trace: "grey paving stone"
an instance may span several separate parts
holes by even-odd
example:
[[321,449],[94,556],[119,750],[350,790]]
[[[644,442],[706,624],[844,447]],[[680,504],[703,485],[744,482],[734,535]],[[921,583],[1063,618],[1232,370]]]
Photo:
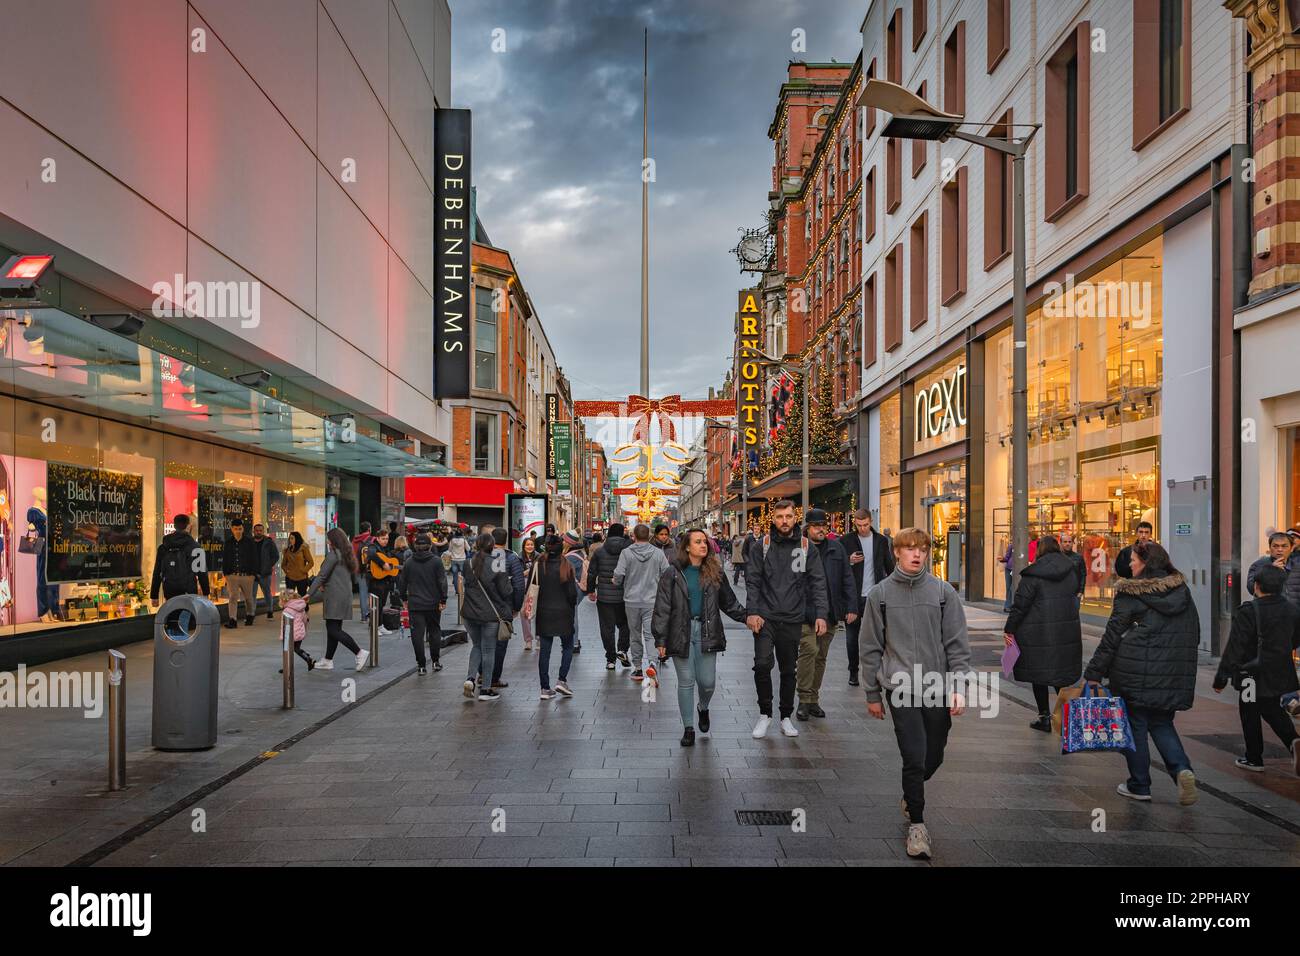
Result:
[[665,803],[655,804],[576,805],[572,819],[576,822],[587,821],[652,821],[667,822],[670,818],[670,805]]
[[650,857],[670,858],[674,856],[674,838],[670,836],[615,836],[611,837],[593,836],[588,843],[587,856],[602,857],[607,856],[617,858]]
[[245,858],[251,861],[271,861],[294,862],[329,860],[344,861],[354,859],[360,850],[370,842],[364,839],[318,839],[284,840],[263,843]]
[[476,854],[477,858],[496,858],[529,859],[533,858],[554,859],[569,857],[582,857],[586,855],[588,837],[515,837],[502,835],[494,839],[483,839]]

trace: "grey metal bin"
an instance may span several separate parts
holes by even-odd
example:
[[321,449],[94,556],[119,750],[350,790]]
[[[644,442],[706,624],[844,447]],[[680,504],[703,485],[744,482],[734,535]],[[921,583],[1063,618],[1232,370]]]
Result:
[[153,693],[152,742],[156,749],[174,751],[199,750],[214,747],[217,737],[217,709],[221,620],[219,611],[211,601],[199,595],[180,595],[167,600],[156,613]]

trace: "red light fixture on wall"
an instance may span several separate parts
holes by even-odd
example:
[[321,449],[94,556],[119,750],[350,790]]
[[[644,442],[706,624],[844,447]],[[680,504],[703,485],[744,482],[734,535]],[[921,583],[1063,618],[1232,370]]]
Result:
[[34,298],[37,283],[53,262],[53,255],[17,255],[8,259],[0,269],[0,298]]

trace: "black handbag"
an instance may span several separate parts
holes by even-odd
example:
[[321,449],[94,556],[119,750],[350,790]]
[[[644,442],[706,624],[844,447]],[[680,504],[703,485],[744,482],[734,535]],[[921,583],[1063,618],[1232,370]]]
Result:
[[38,555],[42,553],[45,547],[46,539],[42,536],[29,536],[25,535],[19,539],[19,553]]

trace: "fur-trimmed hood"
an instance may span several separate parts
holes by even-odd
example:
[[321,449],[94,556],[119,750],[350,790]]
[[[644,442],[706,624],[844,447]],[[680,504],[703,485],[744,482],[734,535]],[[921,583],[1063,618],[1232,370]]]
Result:
[[1143,578],[1121,579],[1116,582],[1116,593],[1135,597],[1159,613],[1168,616],[1174,616],[1183,612],[1193,599],[1182,574],[1176,572],[1159,578]]

